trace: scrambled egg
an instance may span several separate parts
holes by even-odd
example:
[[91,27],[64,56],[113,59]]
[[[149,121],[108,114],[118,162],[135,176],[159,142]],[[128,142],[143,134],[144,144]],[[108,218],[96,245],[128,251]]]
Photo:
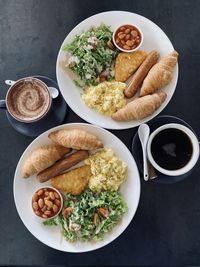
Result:
[[123,92],[126,86],[126,84],[121,82],[112,81],[112,82],[105,81],[95,86],[88,87],[82,95],[82,98],[87,106],[94,109],[98,112],[107,115],[111,115],[126,105],[126,101]]
[[89,187],[92,191],[99,192],[103,190],[104,191],[117,191],[120,185],[127,179],[128,169],[126,164],[117,158],[113,150],[109,148],[106,148],[99,151],[92,155],[87,159],[85,160],[85,164],[90,166],[92,174],[89,181]]

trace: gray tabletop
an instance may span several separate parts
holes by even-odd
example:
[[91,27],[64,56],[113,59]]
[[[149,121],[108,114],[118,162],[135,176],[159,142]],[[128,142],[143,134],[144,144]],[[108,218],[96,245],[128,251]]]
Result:
[[[44,245],[31,235],[25,227],[19,217],[16,210],[13,197],[13,176],[18,161],[23,151],[33,139],[22,135],[15,131],[9,124],[4,111],[0,110],[0,208],[1,212],[0,221],[1,228],[0,233],[0,265],[7,265],[105,265],[176,266],[196,265],[200,264],[200,167],[199,163],[190,176],[182,182],[171,185],[162,185],[142,182],[141,199],[135,216],[128,228],[119,238],[106,247],[90,253],[78,254],[63,253],[52,249]],[[4,83],[5,79],[16,79],[30,75],[45,75],[55,79],[55,66],[57,54],[62,41],[73,27],[87,17],[100,12],[111,10],[124,10],[138,13],[152,20],[162,28],[171,40],[176,50],[180,53],[179,64],[180,70],[177,88],[171,101],[162,113],[177,116],[187,121],[200,137],[200,111],[199,107],[200,99],[200,73],[199,69],[200,63],[200,4],[198,0],[188,1],[173,0],[167,1],[150,0],[146,1],[113,1],[104,0],[98,1],[30,0],[12,1],[0,0],[0,99],[5,97],[7,87]],[[121,131],[113,131],[130,149],[131,141],[136,129],[130,129]],[[84,122],[70,110],[64,122]]]

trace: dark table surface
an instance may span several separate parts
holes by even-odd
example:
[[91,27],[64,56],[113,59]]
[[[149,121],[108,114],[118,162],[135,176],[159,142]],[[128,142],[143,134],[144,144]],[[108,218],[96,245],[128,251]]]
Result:
[[[189,178],[179,183],[171,185],[164,185],[141,182],[141,196],[139,206],[135,216],[128,228],[119,238],[109,245],[94,252],[79,254],[72,254],[60,252],[47,247],[34,238],[24,226],[19,217],[16,210],[13,197],[13,176],[18,161],[23,151],[33,139],[19,134],[9,125],[4,111],[0,111],[0,208],[1,212],[0,219],[0,265],[15,265],[106,265],[177,266],[196,265],[200,264],[200,165],[199,163]],[[86,18],[100,12],[112,10],[122,10],[134,12],[145,16],[160,26],[166,33],[171,40],[174,46],[180,54],[179,64],[180,70],[177,88],[171,101],[162,113],[177,116],[189,122],[200,137],[200,117],[199,113],[200,93],[200,4],[198,0],[186,1],[177,0],[169,1],[150,0],[146,1],[119,1],[105,0],[97,1],[31,0],[12,1],[0,0],[0,98],[5,98],[7,87],[4,83],[5,79],[16,79],[30,75],[45,75],[55,79],[55,66],[58,50],[65,37],[74,26]],[[132,138],[136,129],[130,129],[121,131],[112,131],[130,148]],[[71,109],[64,122],[83,122]]]

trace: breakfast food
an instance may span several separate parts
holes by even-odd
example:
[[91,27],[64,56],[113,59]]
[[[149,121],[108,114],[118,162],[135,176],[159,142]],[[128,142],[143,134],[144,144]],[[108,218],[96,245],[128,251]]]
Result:
[[53,217],[59,213],[62,207],[62,203],[63,201],[61,196],[59,192],[53,188],[49,187],[45,187],[37,190],[34,194],[32,198],[32,208],[35,214],[40,217],[44,219],[52,218]]
[[58,161],[53,165],[44,170],[37,175],[37,178],[39,182],[45,182],[57,175],[77,164],[83,160],[85,160],[89,155],[87,151],[83,150],[78,150],[80,151],[75,152],[64,158]]
[[142,86],[140,93],[140,96],[143,96],[154,93],[155,91],[163,86],[167,85],[171,80],[173,76],[173,70],[177,62],[178,56],[178,52],[174,51],[169,54],[161,59],[158,63],[153,66],[144,80]]
[[159,58],[159,54],[157,51],[153,51],[149,53],[146,58],[135,73],[130,81],[124,91],[125,96],[129,98],[133,97],[141,85],[144,79],[153,65],[155,65],[157,61]]
[[102,142],[94,135],[84,130],[80,129],[61,129],[63,130],[58,130],[51,133],[50,133],[48,137],[54,142],[65,147],[76,149],[89,150],[100,148],[104,147],[103,146]]
[[[127,206],[122,196],[118,191],[122,183],[127,180],[128,172],[128,168],[126,164],[118,158],[114,151],[110,148],[102,149],[103,145],[95,135],[81,129],[73,128],[70,127],[49,133],[49,136],[52,141],[60,142],[62,146],[57,144],[45,145],[35,150],[31,155],[31,163],[34,164],[40,161],[40,165],[45,160],[49,162],[49,158],[51,165],[38,173],[38,165],[37,168],[37,179],[34,183],[45,182],[52,185],[40,188],[33,194],[31,201],[32,210],[35,215],[43,219],[43,224],[47,226],[58,225],[62,234],[67,241],[95,241],[102,240],[107,232],[118,224],[123,215],[127,210]],[[79,148],[86,147],[93,151],[79,150],[71,153],[66,156],[64,154],[71,151],[71,148]],[[40,155],[37,159],[33,154]],[[56,157],[52,157],[52,150]],[[42,168],[45,168],[43,163]]]
[[79,195],[86,187],[88,183],[90,175],[91,175],[90,167],[88,166],[84,166],[77,168],[65,173],[55,177],[51,179],[51,185],[61,191],[70,193],[74,195]]
[[105,192],[95,193],[89,190],[88,190],[77,196],[68,193],[64,202],[64,207],[62,214],[53,219],[46,220],[43,225],[58,225],[61,230],[61,232],[67,241],[71,242],[80,241],[98,241],[103,239],[106,233],[107,233],[117,225],[122,218],[123,215],[128,209],[122,195],[118,192]]
[[121,82],[123,82],[127,81],[130,76],[135,72],[145,59],[147,55],[145,51],[141,50],[137,51],[128,53],[125,52],[119,53],[116,59],[115,64],[115,80]]
[[127,165],[123,162],[117,158],[113,150],[108,148],[104,148],[106,149],[101,150],[88,158],[88,159],[85,160],[85,164],[89,165],[91,169],[92,174],[89,180],[89,187],[92,191],[99,192],[103,190],[108,191],[116,191],[118,190],[120,185],[127,179]]
[[35,78],[30,77],[26,78],[20,80],[14,84],[12,88],[9,92],[7,98],[7,104],[9,111],[16,119],[21,121],[28,122],[35,121],[42,117],[49,110],[51,103],[51,98],[50,93],[46,85],[41,81]]
[[66,148],[62,146],[56,144],[52,144],[50,145],[45,145],[38,148],[32,152],[32,153],[25,161],[22,168],[22,175],[25,179],[26,178],[40,172],[41,171],[47,168],[52,165],[58,160],[66,154],[70,152],[71,150],[70,148]]
[[113,61],[116,56],[117,52],[112,50],[108,48],[107,43],[112,40],[112,32],[108,26],[103,24],[98,27],[92,27],[88,30],[79,35],[77,35],[71,43],[67,44],[63,47],[63,50],[71,54],[65,65],[78,75],[83,82],[85,86],[97,85],[99,81],[99,77],[102,72],[107,71],[107,78],[109,79],[113,77],[113,69],[112,67]]
[[167,96],[165,92],[161,91],[162,92],[155,93],[151,95],[147,95],[143,97],[140,97],[135,99],[129,103],[123,108],[119,110],[115,113],[112,116],[113,119],[119,121],[139,120],[151,115],[156,110],[159,108],[166,98],[166,96]]
[[117,46],[121,49],[128,51],[135,49],[139,46],[142,40],[142,36],[141,33],[138,28],[132,25],[122,25],[116,30],[114,36],[114,40]]
[[121,108],[126,105],[126,101],[123,92],[126,85],[125,83],[118,82],[114,81],[110,82],[105,81],[95,86],[88,87],[83,93],[82,98],[87,106],[94,109],[98,112],[107,115],[111,115],[115,112]]

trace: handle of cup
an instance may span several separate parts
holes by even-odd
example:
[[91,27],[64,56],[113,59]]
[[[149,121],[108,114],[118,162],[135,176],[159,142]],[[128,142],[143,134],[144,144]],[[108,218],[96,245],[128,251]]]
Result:
[[15,83],[15,81],[11,80],[5,80],[5,84],[9,85],[10,86],[14,85]]
[[6,100],[0,100],[0,109],[6,109]]

